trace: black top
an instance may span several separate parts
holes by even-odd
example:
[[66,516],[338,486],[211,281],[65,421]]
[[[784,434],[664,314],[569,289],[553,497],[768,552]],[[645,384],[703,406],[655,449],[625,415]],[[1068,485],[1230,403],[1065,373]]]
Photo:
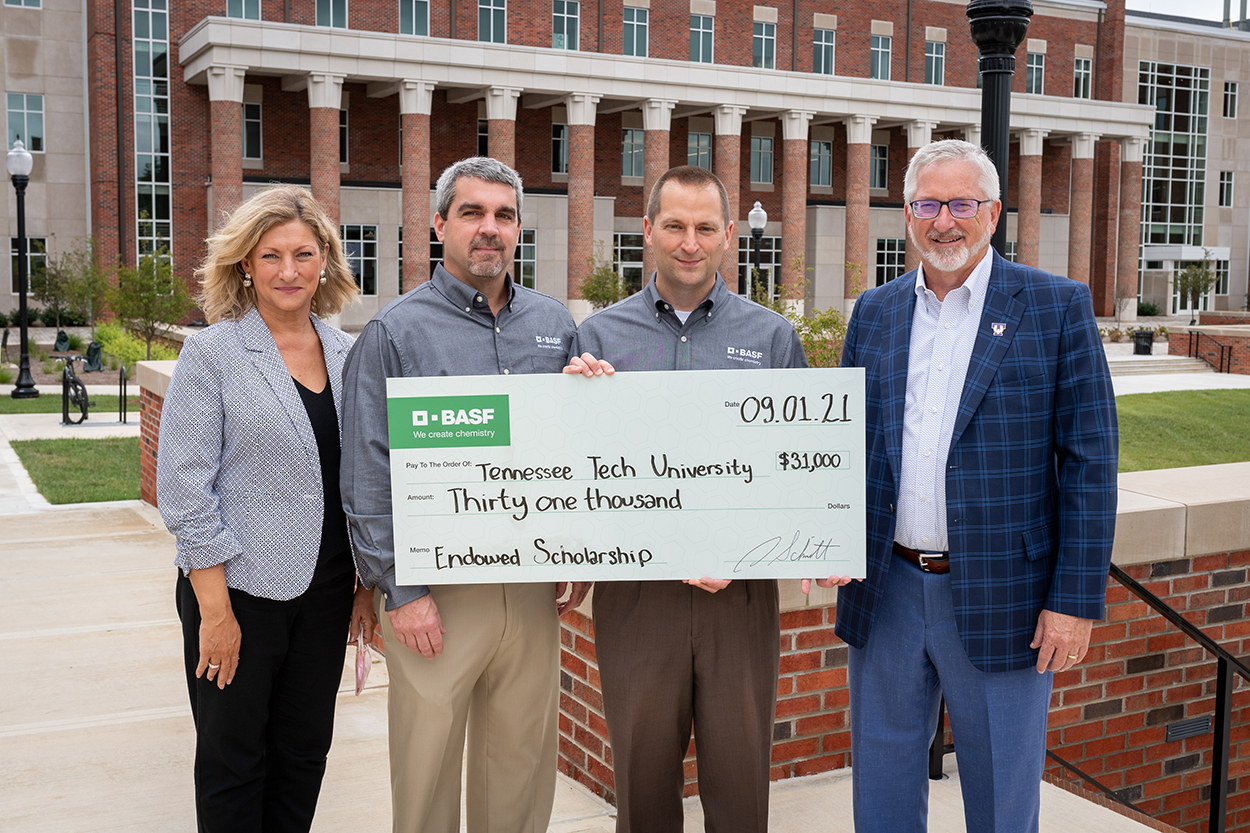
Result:
[[321,392],[315,394],[292,377],[306,410],[318,445],[324,496],[324,514],[317,565],[311,583],[315,585],[330,580],[337,579],[354,570],[348,537],[346,516],[342,505],[339,477],[341,451],[338,421],[330,379]]

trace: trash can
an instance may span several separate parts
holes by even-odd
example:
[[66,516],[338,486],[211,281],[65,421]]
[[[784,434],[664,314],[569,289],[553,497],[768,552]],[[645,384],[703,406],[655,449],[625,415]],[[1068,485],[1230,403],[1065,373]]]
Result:
[[1135,330],[1133,335],[1134,343],[1134,355],[1152,355],[1154,333],[1153,329],[1143,328]]
[[102,371],[104,367],[102,360],[102,348],[98,341],[92,341],[87,348],[83,369],[85,371]]

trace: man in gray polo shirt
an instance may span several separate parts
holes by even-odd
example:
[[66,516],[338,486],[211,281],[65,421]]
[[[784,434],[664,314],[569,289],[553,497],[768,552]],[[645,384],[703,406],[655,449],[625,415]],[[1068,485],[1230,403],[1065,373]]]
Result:
[[[779,613],[776,581],[703,579],[684,581],[600,582],[594,598],[594,626],[618,802],[617,833],[682,830],[683,759],[694,724],[700,792],[707,830],[765,832],[768,820],[769,770],[779,658]],[[657,267],[654,279],[641,292],[587,318],[579,328],[567,371],[593,375],[623,371],[807,367],[806,359],[796,331],[784,317],[730,292],[716,271],[734,232],[724,186],[711,172],[685,165],[662,174],[651,193],[644,222],[644,239],[653,250]]]
[[519,233],[523,192],[517,172],[493,159],[473,158],[451,165],[438,180],[434,228],[444,247],[444,261],[428,281],[387,305],[365,327],[349,355],[344,369],[341,488],[361,580],[376,587],[389,673],[389,736],[394,832],[453,833],[459,829],[460,789],[467,723],[469,730],[467,820],[469,833],[517,833],[547,829],[555,789],[559,640],[558,613],[580,602],[588,586],[577,585],[571,599],[558,608],[556,600],[564,587],[551,584],[408,586],[396,584],[392,517],[385,378],[395,377],[561,372],[575,328],[568,310],[556,300],[516,284],[509,273]]

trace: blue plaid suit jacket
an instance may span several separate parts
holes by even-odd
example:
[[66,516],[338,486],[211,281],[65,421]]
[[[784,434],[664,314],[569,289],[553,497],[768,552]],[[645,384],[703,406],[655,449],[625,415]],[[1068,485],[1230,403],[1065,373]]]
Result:
[[[948,535],[956,622],[970,661],[982,671],[1019,670],[1036,663],[1037,652],[1029,647],[1042,608],[1089,619],[1102,619],[1113,538],[1117,496],[1118,434],[1113,389],[1088,290],[1084,284],[1006,261],[995,253],[985,304],[951,440],[946,478]],[[856,302],[845,341],[842,364],[866,369],[867,577],[839,590],[836,633],[854,647],[865,645],[892,559],[915,282],[915,271],[865,293]]]

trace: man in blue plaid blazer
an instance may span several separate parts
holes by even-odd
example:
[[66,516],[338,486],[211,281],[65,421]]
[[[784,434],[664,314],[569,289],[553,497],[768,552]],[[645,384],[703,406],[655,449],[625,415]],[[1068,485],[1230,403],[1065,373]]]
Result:
[[867,577],[839,590],[836,633],[848,643],[856,831],[924,831],[927,817],[927,749],[935,733],[940,697],[945,696],[955,741],[968,831],[1036,831],[1051,677],[1083,659],[1093,621],[1102,618],[1115,521],[1118,442],[1114,396],[1087,285],[1006,261],[988,246],[1000,213],[998,177],[984,150],[962,141],[935,142],[917,152],[905,177],[907,232],[922,255],[922,267],[859,297],[849,324],[841,364],[866,368]]

